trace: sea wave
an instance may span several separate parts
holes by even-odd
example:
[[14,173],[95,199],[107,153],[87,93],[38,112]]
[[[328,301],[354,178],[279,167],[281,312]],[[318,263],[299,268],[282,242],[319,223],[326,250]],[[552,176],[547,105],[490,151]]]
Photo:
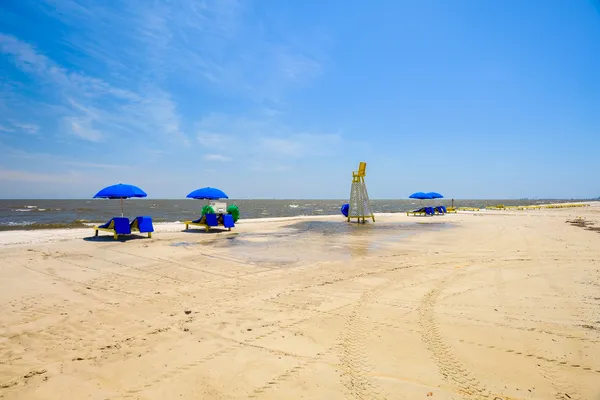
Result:
[[5,226],[24,226],[33,224],[36,222],[28,221],[11,221],[7,222],[0,222],[0,227]]
[[36,206],[24,206],[24,208],[17,208],[11,207],[13,212],[55,212],[62,211],[62,209],[58,208],[55,209],[51,208],[39,208]]
[[0,231],[23,230],[51,229],[79,228],[89,227],[90,225],[89,221],[81,220],[75,220],[70,222],[62,223],[44,223],[29,221],[16,221],[0,222]]

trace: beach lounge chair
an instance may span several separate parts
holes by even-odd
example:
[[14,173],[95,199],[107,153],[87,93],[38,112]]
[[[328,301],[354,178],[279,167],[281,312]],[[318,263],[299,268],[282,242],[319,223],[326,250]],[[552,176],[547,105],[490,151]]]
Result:
[[130,228],[132,232],[137,231],[141,233],[148,233],[148,237],[151,238],[152,236],[152,232],[154,231],[151,217],[147,216],[137,216],[131,223]]
[[407,216],[412,215],[423,215],[425,212],[425,207],[422,207],[422,208],[415,210],[407,212]]
[[206,219],[205,223],[206,225],[206,229],[207,231],[212,227],[218,226],[218,218],[217,214],[207,214],[205,215]]
[[205,216],[193,221],[184,221],[184,222],[186,226],[185,230],[189,229],[189,225],[203,226],[207,232],[210,230],[210,227],[219,226],[217,214],[205,214]]
[[124,217],[116,217],[104,224],[94,227],[95,231],[95,236],[98,236],[99,231],[101,230],[105,231],[112,232],[115,240],[118,239],[118,235],[123,235],[130,234],[131,230],[128,218]]
[[186,231],[188,229],[190,225],[201,226],[205,226],[205,218],[203,215],[202,217],[192,221],[184,221]]
[[231,228],[235,227],[233,215],[229,214],[225,214],[227,215],[223,215],[223,225],[226,229],[227,227],[230,232]]
[[414,215],[414,216],[418,215],[423,216],[430,216],[434,215],[434,208],[432,207],[423,207],[421,208],[413,211],[407,212],[407,216],[410,215]]
[[434,208],[434,214],[439,215],[443,215],[445,214],[444,207],[442,206],[438,206]]

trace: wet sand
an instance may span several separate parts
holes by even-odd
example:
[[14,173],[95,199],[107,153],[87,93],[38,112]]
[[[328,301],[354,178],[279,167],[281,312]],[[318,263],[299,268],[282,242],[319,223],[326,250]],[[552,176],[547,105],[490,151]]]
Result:
[[580,209],[472,212],[428,218],[384,215],[368,226],[347,225],[340,217],[304,218],[241,222],[234,231],[221,233],[180,232],[182,225],[159,225],[153,239],[139,238],[114,242],[109,234],[93,240],[91,230],[0,232],[0,305],[0,399],[409,399],[600,399],[600,232],[589,228],[600,227],[600,205],[596,204]]

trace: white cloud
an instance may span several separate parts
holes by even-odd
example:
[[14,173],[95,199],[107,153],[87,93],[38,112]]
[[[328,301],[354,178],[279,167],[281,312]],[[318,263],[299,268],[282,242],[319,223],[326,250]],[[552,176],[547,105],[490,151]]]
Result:
[[74,96],[84,94],[89,96],[110,95],[125,99],[135,99],[139,97],[136,94],[123,89],[112,87],[104,81],[75,72],[70,72],[47,57],[39,52],[29,44],[13,36],[4,34],[0,34],[0,51],[5,54],[11,56],[16,66],[28,73],[35,75],[39,78],[49,81]]
[[342,136],[338,133],[309,133],[296,130],[275,118],[267,117],[262,112],[254,118],[212,113],[199,121],[198,126],[200,130],[197,139],[201,146],[206,149],[227,151],[227,155],[237,160],[251,158],[255,155],[260,155],[261,159],[267,160],[298,159],[323,156],[336,153],[342,142]]
[[266,150],[270,153],[280,157],[301,158],[319,156],[323,156],[335,153],[342,140],[340,134],[320,134],[298,133],[292,133],[285,137],[259,137],[260,147]]
[[[46,7],[46,12],[65,23],[77,28],[77,33],[66,37],[65,42],[78,51],[91,56],[95,61],[108,66],[126,81],[128,76],[133,72],[138,76],[150,77],[154,81],[170,76],[184,76],[190,84],[198,84],[219,90],[219,94],[242,95],[260,102],[265,100],[278,102],[289,86],[312,80],[322,72],[322,47],[329,43],[325,35],[314,32],[296,32],[294,41],[281,37],[277,40],[264,29],[264,22],[248,17],[252,15],[251,3],[237,0],[225,0],[206,2],[183,0],[173,0],[167,4],[159,2],[129,1],[116,11],[98,1],[44,0],[51,7]],[[309,36],[311,41],[297,40]]]
[[102,141],[103,137],[102,133],[96,130],[91,127],[93,121],[88,118],[66,117],[65,116],[64,121],[67,129],[71,134],[86,140],[94,142],[98,142]]
[[315,78],[322,70],[321,64],[315,59],[303,54],[295,53],[289,49],[282,49],[276,53],[277,59],[281,73],[287,78],[293,81],[297,81],[303,79]]
[[296,140],[280,138],[265,137],[261,137],[259,140],[259,146],[263,149],[270,154],[276,154],[282,156],[298,157],[302,155],[302,153],[304,146],[302,143]]
[[[132,80],[139,86],[137,90],[114,86],[105,81],[79,73],[70,72],[39,52],[30,45],[13,36],[0,34],[0,52],[9,55],[17,67],[34,76],[44,84],[49,84],[55,88],[52,92],[62,106],[56,108],[63,114],[62,119],[67,122],[64,126],[67,132],[85,140],[96,142],[107,136],[106,131],[114,132],[119,131],[137,135],[150,135],[157,137],[157,133],[189,147],[189,141],[180,128],[180,118],[170,95],[152,84],[145,84],[143,80]],[[26,127],[31,133],[34,128],[30,125]]]
[[180,130],[180,123],[175,104],[167,93],[161,90],[155,88],[147,90],[149,97],[142,101],[138,113],[149,116],[153,125],[159,127],[171,138],[173,138],[182,143],[189,148],[190,143],[186,135]]
[[80,181],[84,177],[80,174],[72,172],[59,174],[40,173],[36,173],[18,170],[0,169],[0,181],[15,181],[20,182],[43,183],[71,183]]
[[62,160],[61,163],[65,165],[69,165],[78,167],[89,168],[98,169],[96,168],[107,169],[117,169],[130,168],[129,166],[121,164],[104,164],[98,163],[80,162],[76,161]]
[[207,154],[203,156],[203,159],[206,161],[228,162],[232,161],[232,158],[219,154]]
[[[123,2],[116,8],[98,0],[43,0],[33,7],[64,24],[59,44],[67,48],[65,59],[52,58],[34,45],[12,35],[0,34],[0,51],[20,69],[34,79],[39,96],[24,97],[22,90],[0,86],[0,111],[4,111],[1,103],[15,104],[15,98],[23,103],[18,105],[20,110],[39,110],[62,127],[60,134],[92,143],[143,142],[166,153],[173,152],[166,141],[190,147],[190,137],[201,144],[209,154],[230,156],[229,152],[261,153],[260,145],[266,146],[274,156],[302,157],[316,153],[305,144],[298,144],[302,139],[297,131],[273,119],[284,116],[281,105],[287,90],[294,86],[313,80],[322,74],[324,59],[320,34],[311,33],[309,41],[304,40],[306,32],[285,32],[285,36],[267,34],[262,22],[253,17],[252,3],[236,0],[223,0],[212,2],[173,0],[169,3],[137,1]],[[222,121],[223,114],[211,114],[194,127],[197,110],[206,108],[205,101],[213,94],[245,102],[249,99],[259,104],[260,117],[246,118],[234,115],[231,121]],[[37,129],[32,125],[21,129],[32,134]],[[54,134],[43,121],[43,134]]]
[[31,152],[20,150],[4,145],[0,144],[0,152],[4,157],[14,159],[36,160],[39,164],[40,161],[49,161],[53,164],[69,165],[71,166],[96,169],[98,168],[103,169],[117,169],[130,168],[130,166],[121,164],[116,165],[112,164],[92,163],[85,161],[80,161],[71,157],[64,156],[47,153]]
[[36,135],[39,131],[39,126],[35,124],[31,123],[27,123],[13,122],[12,125],[20,130],[24,132],[32,135]]
[[7,119],[5,122],[11,127],[4,125],[0,125],[0,131],[5,132],[16,132],[16,131],[25,133],[31,135],[37,135],[40,129],[39,125],[32,123],[23,123],[15,120]]
[[232,141],[230,135],[200,131],[197,135],[197,140],[200,145],[204,148],[209,149],[223,149],[230,145]]

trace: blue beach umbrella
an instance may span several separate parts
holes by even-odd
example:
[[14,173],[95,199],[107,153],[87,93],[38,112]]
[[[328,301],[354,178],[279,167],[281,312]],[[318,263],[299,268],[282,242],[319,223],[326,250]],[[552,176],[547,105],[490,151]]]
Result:
[[409,198],[422,200],[427,199],[434,199],[432,198],[430,193],[418,192],[417,192],[410,195]]
[[434,192],[425,193],[430,196],[431,196],[432,199],[436,199],[443,198],[445,197],[439,193],[435,192]]
[[123,218],[123,199],[127,198],[136,197],[140,198],[148,195],[141,189],[133,185],[125,184],[118,184],[106,187],[99,191],[93,198],[120,199],[121,209],[121,215]]
[[186,196],[187,198],[198,199],[206,199],[210,200],[223,199],[228,199],[228,196],[224,192],[216,188],[206,187],[193,191]]

